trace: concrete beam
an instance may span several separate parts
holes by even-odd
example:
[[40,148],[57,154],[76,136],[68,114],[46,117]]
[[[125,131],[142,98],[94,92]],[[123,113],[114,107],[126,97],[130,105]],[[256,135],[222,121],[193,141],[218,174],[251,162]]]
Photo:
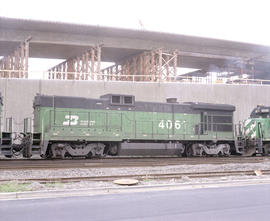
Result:
[[30,35],[33,37],[31,45],[31,57],[50,58],[60,58],[65,59],[77,56],[81,54],[86,50],[93,46],[102,45],[102,61],[118,62],[130,56],[155,49],[160,48],[171,50],[177,50],[182,54],[178,60],[180,61],[183,56],[184,62],[178,66],[204,69],[214,64],[217,66],[223,66],[234,61],[236,57],[238,59],[248,60],[253,59],[257,61],[270,63],[270,47],[252,44],[243,43],[197,37],[157,32],[132,30],[95,26],[50,22],[3,18],[0,17],[0,54],[4,55],[9,52],[14,43],[21,41]]
[[[158,40],[150,39],[137,39],[132,37],[120,36],[115,37],[111,36],[100,36],[81,34],[54,32],[40,32],[32,30],[10,30],[0,29],[0,41],[13,42],[19,42],[26,37],[30,35],[33,36],[32,42],[34,46],[44,47],[52,45],[57,46],[60,48],[70,45],[74,47],[89,47],[97,45],[102,45],[107,48],[112,48],[138,50],[151,50],[157,48],[165,48],[169,50],[178,50],[179,52],[203,54],[208,55],[203,57],[211,57],[220,55],[234,58],[239,57],[245,59],[249,59],[254,57],[258,57],[262,55],[267,55],[270,51],[269,47],[262,48],[259,45],[257,49],[248,45],[240,49],[236,49],[232,48],[236,43],[231,42],[227,47],[222,47],[222,45],[212,45],[214,44],[203,45],[203,43],[189,41],[184,43],[179,38],[177,42],[164,41],[163,39]],[[63,54],[61,58],[67,58],[67,55]],[[54,54],[50,54],[51,58],[54,58]],[[269,59],[269,57],[263,59]],[[222,44],[223,41],[219,42]]]

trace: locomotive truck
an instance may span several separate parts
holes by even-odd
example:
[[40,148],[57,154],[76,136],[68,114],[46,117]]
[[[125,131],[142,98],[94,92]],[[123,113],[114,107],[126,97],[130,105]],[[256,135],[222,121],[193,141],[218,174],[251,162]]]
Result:
[[235,145],[233,119],[233,114],[236,108],[231,105],[187,102],[179,104],[175,99],[167,99],[167,103],[147,102],[136,101],[135,96],[119,94],[106,94],[97,99],[93,99],[78,97],[52,96],[39,95],[35,96],[33,105],[34,111],[34,118],[33,133],[24,132],[21,140],[21,144],[14,144],[4,148],[0,147],[5,156],[11,156],[15,153],[22,152],[24,157],[30,157],[35,154],[37,154],[44,158],[93,157],[101,157],[107,155],[177,155],[196,156],[213,155],[228,156],[231,152],[235,151]]

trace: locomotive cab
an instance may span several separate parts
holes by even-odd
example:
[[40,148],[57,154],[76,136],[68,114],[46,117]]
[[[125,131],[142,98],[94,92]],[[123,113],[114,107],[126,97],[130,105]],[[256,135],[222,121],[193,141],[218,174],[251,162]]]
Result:
[[270,118],[270,107],[259,105],[256,108],[255,107],[251,113],[250,118]]

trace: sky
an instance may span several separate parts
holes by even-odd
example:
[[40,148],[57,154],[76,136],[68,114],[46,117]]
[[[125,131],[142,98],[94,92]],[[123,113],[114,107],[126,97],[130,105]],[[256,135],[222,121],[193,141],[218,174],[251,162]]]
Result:
[[[179,0],[168,0],[164,1],[154,0],[106,0],[98,0],[94,1],[90,0],[78,0],[74,1],[50,0],[43,1],[31,0],[0,0],[0,16],[16,18],[22,18],[39,20],[54,21],[95,25],[146,30],[166,32],[198,36],[245,42],[266,45],[270,45],[270,32],[269,28],[270,14],[270,1],[264,0]],[[60,61],[46,61],[52,64]],[[38,63],[36,59],[31,62]],[[45,61],[44,66],[48,66]]]

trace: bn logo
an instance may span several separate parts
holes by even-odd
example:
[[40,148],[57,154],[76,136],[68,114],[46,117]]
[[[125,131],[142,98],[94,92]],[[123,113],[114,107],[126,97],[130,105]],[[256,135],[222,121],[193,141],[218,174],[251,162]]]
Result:
[[67,126],[72,125],[70,126],[78,125],[79,116],[75,115],[65,115],[65,119],[66,119],[63,123],[64,126]]

